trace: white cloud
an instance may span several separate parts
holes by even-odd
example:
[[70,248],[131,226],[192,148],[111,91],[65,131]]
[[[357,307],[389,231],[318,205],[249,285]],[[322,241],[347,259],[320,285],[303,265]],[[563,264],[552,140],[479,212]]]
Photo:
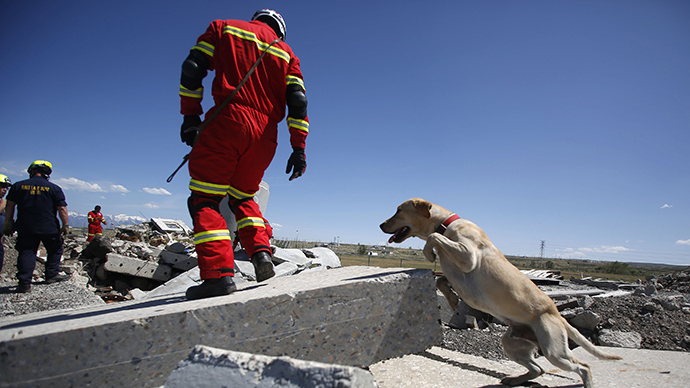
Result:
[[151,188],[145,187],[144,186],[143,191],[149,194],[158,195],[173,195],[165,189],[161,188]]
[[106,192],[98,184],[94,184],[83,181],[73,177],[71,177],[66,179],[62,178],[53,180],[54,183],[60,186],[64,189],[81,191],[98,192]]
[[676,244],[683,245],[690,245],[690,239],[686,239],[688,240],[678,240],[677,239]]
[[283,227],[283,225],[276,223],[271,222],[270,224],[273,229],[278,229]]
[[581,252],[592,253],[604,253],[615,254],[623,252],[632,251],[632,249],[626,248],[622,246],[599,246],[601,247],[587,248],[581,248],[577,249]]
[[665,204],[660,208],[663,209],[668,208],[672,208],[673,206],[674,205]]
[[121,185],[111,185],[110,187],[110,191],[113,192],[127,193],[130,192],[127,188]]
[[159,207],[159,205],[155,203],[152,202],[144,204],[144,207],[151,209],[158,209]]

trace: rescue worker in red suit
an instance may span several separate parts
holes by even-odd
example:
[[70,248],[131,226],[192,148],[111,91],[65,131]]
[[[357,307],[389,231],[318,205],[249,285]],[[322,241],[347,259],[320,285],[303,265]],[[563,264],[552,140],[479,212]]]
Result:
[[[259,282],[274,276],[270,243],[271,229],[253,198],[263,177],[275,154],[277,143],[277,126],[284,119],[287,105],[290,140],[293,151],[288,161],[286,173],[292,172],[289,180],[300,177],[306,170],[305,143],[308,132],[307,102],[299,60],[285,42],[286,26],[282,16],[272,10],[265,9],[256,12],[250,21],[230,20],[215,20],[200,37],[183,64],[180,88],[181,112],[184,116],[181,132],[182,142],[194,147],[189,155],[190,191],[188,206],[193,222],[195,243],[202,283],[187,290],[186,296],[189,300],[230,294],[235,291],[233,246],[229,229],[219,211],[219,203],[228,194],[230,207],[236,217],[239,239],[252,262]],[[247,81],[235,94],[228,105],[199,132],[195,129],[201,124],[203,90],[202,81],[209,70],[216,71],[211,90],[215,106],[207,112],[206,120],[236,88],[264,51],[268,51]]]
[[87,241],[92,241],[95,236],[102,236],[102,227],[100,223],[107,224],[101,212],[100,211],[102,206],[96,205],[93,211],[89,212],[87,216],[88,222],[88,234]]

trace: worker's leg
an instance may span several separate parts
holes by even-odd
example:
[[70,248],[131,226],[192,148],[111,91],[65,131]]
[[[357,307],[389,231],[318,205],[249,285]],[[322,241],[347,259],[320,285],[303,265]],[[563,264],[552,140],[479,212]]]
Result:
[[92,241],[95,236],[95,226],[90,224],[88,226],[88,232],[87,242],[88,242]]
[[223,197],[202,195],[193,191],[188,200],[188,205],[193,222],[195,244],[201,279],[213,279],[225,276],[234,276],[234,261],[230,234],[225,221],[219,212],[218,204]]
[[265,171],[274,157],[277,145],[277,125],[260,123],[263,127],[253,128],[254,140],[245,153],[241,155],[237,167],[236,172],[232,177],[231,186],[228,191],[231,209],[236,217],[239,238],[248,255],[252,257],[255,252],[264,251],[271,253],[270,240],[272,232],[258,205],[253,199],[258,190]]
[[45,267],[45,279],[47,280],[56,277],[60,270],[60,263],[62,259],[63,249],[63,240],[60,234],[51,234],[49,235],[41,235],[40,238],[47,252],[47,257]]
[[16,245],[16,250],[18,251],[17,266],[17,277],[20,288],[25,287],[30,287],[36,262],[36,253],[38,249],[40,241],[38,237],[34,234],[28,233],[18,233]]
[[190,187],[191,193],[188,204],[193,223],[195,243],[201,279],[205,281],[199,286],[191,287],[187,290],[187,299],[195,299],[228,294],[236,290],[232,278],[234,274],[234,258],[231,237],[225,221],[219,211],[218,205],[225,196],[229,187],[229,180],[237,165],[237,146],[241,146],[242,140],[235,129],[237,124],[221,113],[203,131],[189,157]]

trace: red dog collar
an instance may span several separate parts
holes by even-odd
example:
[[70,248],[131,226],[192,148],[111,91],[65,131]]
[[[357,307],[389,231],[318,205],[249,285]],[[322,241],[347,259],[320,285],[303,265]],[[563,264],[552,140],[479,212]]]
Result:
[[458,214],[452,213],[436,230],[437,233],[444,234],[444,233],[449,225],[453,222],[462,218],[457,215]]

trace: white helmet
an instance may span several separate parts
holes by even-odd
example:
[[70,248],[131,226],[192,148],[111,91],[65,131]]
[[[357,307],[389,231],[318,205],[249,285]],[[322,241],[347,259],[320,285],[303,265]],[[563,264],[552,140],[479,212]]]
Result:
[[286,25],[281,15],[275,11],[268,9],[261,9],[254,14],[251,20],[259,20],[267,24],[272,27],[281,40],[285,41],[286,31]]

